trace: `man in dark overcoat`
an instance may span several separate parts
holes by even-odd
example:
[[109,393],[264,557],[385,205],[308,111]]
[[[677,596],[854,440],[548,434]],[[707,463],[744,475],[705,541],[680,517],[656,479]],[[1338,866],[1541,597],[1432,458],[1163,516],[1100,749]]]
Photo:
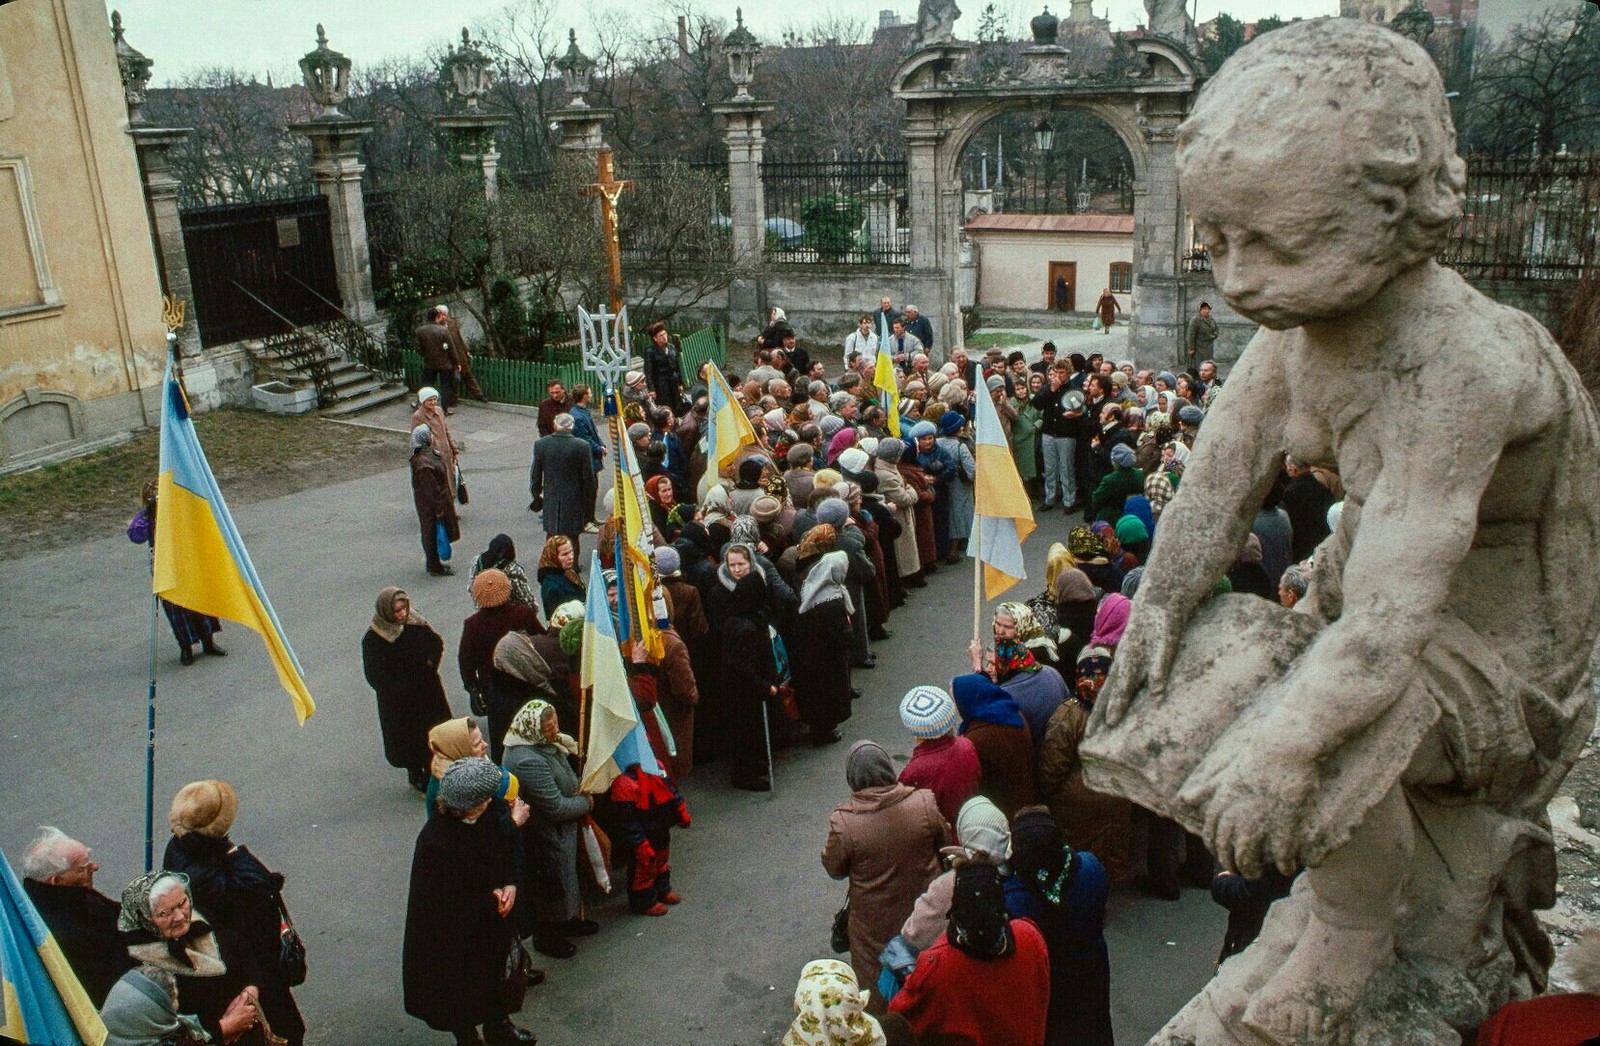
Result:
[[562,413],[553,418],[554,433],[536,440],[530,474],[530,511],[542,511],[542,524],[547,536],[566,535],[576,551],[595,498],[596,478],[590,444],[573,432],[574,420],[570,413]]

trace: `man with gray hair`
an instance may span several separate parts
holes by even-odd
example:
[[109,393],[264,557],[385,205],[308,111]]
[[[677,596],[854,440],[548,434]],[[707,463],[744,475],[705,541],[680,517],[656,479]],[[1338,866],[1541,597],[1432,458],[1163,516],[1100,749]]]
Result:
[[120,905],[94,889],[94,873],[99,869],[88,847],[54,827],[42,827],[22,855],[23,886],[96,1008],[100,1007],[118,978],[136,965],[124,947],[116,928]]
[[926,317],[921,315],[917,306],[909,304],[905,307],[905,330],[916,337],[925,351],[932,351],[934,343],[934,333],[930,322]]
[[574,434],[574,419],[567,413],[556,415],[553,421],[556,430],[535,442],[530,475],[530,511],[541,511],[543,528],[547,536],[564,535],[571,539],[575,551],[591,514],[597,484],[590,444]]
[[824,416],[830,413],[829,402],[831,391],[827,383],[821,380],[811,380],[808,389],[809,398],[807,403],[807,407],[812,421],[819,421]]
[[1300,565],[1291,565],[1285,569],[1279,581],[1278,592],[1279,602],[1286,608],[1292,609],[1307,593],[1309,586],[1309,580]]

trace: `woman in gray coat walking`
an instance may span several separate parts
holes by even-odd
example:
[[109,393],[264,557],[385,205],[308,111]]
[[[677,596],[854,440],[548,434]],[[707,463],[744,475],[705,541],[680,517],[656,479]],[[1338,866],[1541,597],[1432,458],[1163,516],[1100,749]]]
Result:
[[513,719],[505,737],[504,767],[519,778],[521,796],[532,811],[524,832],[529,897],[534,904],[534,947],[543,954],[568,959],[578,950],[569,937],[590,935],[598,931],[598,924],[582,918],[578,863],[579,823],[593,809],[593,798],[578,793],[578,777],[567,757],[579,753],[575,739],[560,732],[556,708],[541,699],[526,703]]

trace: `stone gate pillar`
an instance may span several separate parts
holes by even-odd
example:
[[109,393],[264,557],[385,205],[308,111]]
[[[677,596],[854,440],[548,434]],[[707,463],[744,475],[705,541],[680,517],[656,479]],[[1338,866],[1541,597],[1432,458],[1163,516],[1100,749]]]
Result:
[[746,257],[759,258],[765,243],[765,203],[761,171],[764,147],[763,115],[776,107],[751,99],[714,106],[712,111],[725,118],[724,138],[728,152],[729,202],[733,250]]
[[373,129],[374,123],[350,119],[337,109],[347,96],[351,60],[328,47],[325,31],[318,24],[317,47],[300,60],[303,80],[312,98],[324,111],[311,121],[289,125],[289,129],[307,136],[313,148],[312,171],[319,193],[328,199],[334,261],[343,310],[352,320],[363,324],[375,320],[378,314],[373,294],[362,179],[365,166],[360,159],[360,140]]
[[1130,320],[1130,344],[1140,365],[1183,363],[1182,339],[1187,321],[1185,314],[1186,298],[1181,261],[1188,245],[1180,241],[1186,224],[1179,194],[1176,167],[1177,128],[1183,117],[1184,98],[1154,95],[1140,102],[1138,121],[1148,147],[1146,175],[1135,188],[1135,219],[1133,268],[1136,285]]

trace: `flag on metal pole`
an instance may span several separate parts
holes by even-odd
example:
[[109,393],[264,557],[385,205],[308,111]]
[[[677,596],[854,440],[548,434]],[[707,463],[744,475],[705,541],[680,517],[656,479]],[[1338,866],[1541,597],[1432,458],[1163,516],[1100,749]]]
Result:
[[301,724],[315,711],[315,704],[305,685],[303,673],[230,514],[198,440],[185,394],[169,360],[165,379],[161,427],[158,492],[159,520],[155,536],[153,590],[157,595],[197,613],[232,620],[261,634],[282,686],[289,693]]
[[720,370],[714,362],[709,364],[707,428],[707,467],[698,492],[703,496],[706,490],[719,479],[722,468],[730,464],[741,448],[758,442],[752,425]]
[[43,921],[4,856],[0,854],[0,1036],[33,1046],[102,1046],[107,1036],[106,1028],[47,925]]
[[976,398],[976,471],[974,520],[969,542],[983,566],[985,599],[993,599],[1026,577],[1022,545],[1035,528],[1030,501],[1019,475],[991,396],[981,388]]
[[646,734],[628,684],[627,674],[611,613],[599,555],[593,552],[586,601],[580,669],[580,686],[591,691],[588,728],[586,732],[585,771],[579,790],[589,793],[603,793],[624,768],[637,762],[646,773],[662,774]]

